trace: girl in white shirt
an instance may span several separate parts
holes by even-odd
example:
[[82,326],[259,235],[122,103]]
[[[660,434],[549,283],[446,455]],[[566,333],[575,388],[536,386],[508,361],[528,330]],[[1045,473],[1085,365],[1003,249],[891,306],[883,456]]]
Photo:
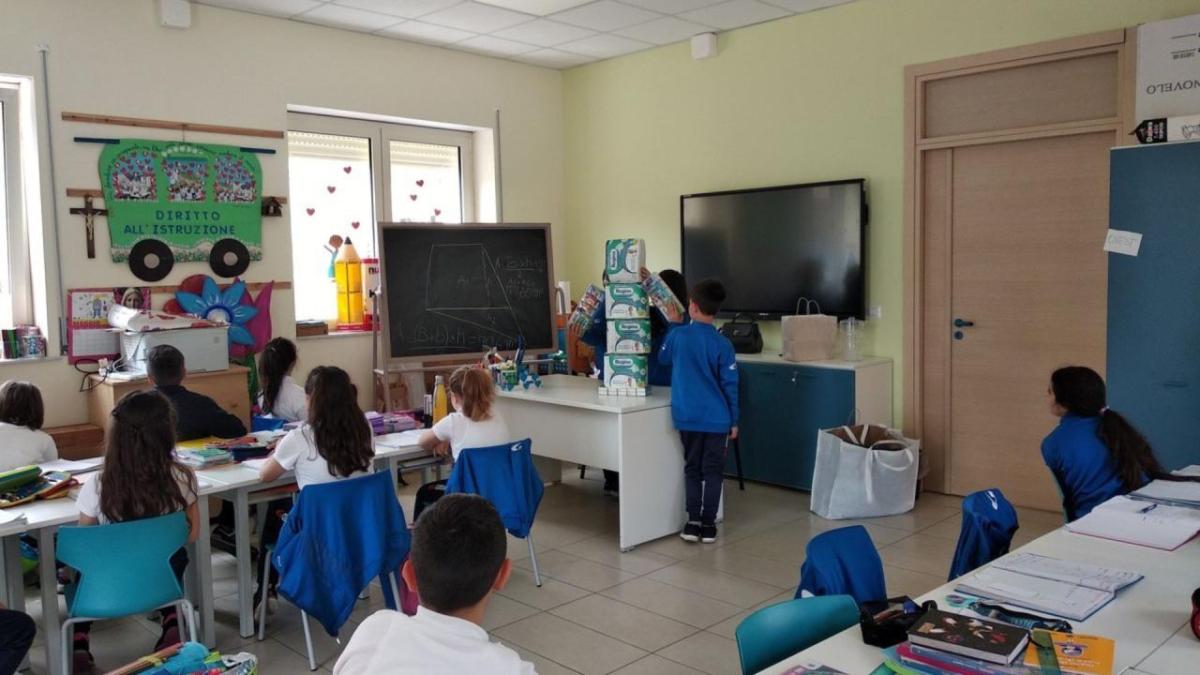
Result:
[[[307,401],[306,423],[288,433],[279,443],[260,471],[262,482],[275,481],[287,471],[294,471],[298,487],[302,489],[309,485],[336,481],[363,475],[369,470],[374,459],[373,432],[357,402],[357,391],[345,370],[331,366],[318,366],[310,371],[304,389]],[[279,500],[268,505],[268,514],[262,535],[264,545],[275,542],[282,524],[281,513],[290,509],[290,500]],[[259,556],[260,565],[258,579],[262,578],[262,566],[269,557]],[[269,586],[273,589],[276,573],[272,566]],[[255,593],[254,603],[256,607],[261,598],[261,589]]]
[[44,405],[39,389],[29,382],[17,381],[7,381],[0,388],[0,472],[20,467],[52,461],[59,457],[54,439],[41,430],[44,420]]
[[286,338],[275,338],[267,343],[260,356],[258,371],[261,390],[258,402],[263,414],[268,416],[293,422],[307,420],[307,402],[305,390],[295,383],[291,375],[298,358],[296,346]]
[[[488,447],[508,443],[514,440],[503,418],[494,408],[495,388],[491,375],[483,369],[472,366],[462,366],[453,372],[449,379],[448,386],[450,401],[455,411],[449,414],[420,436],[417,442],[420,446],[439,455],[450,455],[455,461],[463,449]],[[438,499],[444,492],[446,480],[425,484],[418,490],[414,512],[414,522],[425,508]]]
[[[131,521],[185,511],[189,524],[189,543],[196,542],[200,525],[197,503],[197,484],[193,472],[174,458],[176,420],[172,405],[162,394],[152,390],[132,392],[121,399],[110,414],[112,418],[106,438],[105,461],[103,471],[83,484],[76,500],[81,526]],[[79,671],[91,668],[93,661],[89,649],[90,624],[76,624],[74,639],[74,667]],[[154,651],[179,641],[178,619],[172,607],[161,611],[162,634]],[[172,569],[180,581],[188,563],[186,548],[181,548],[169,559]]]

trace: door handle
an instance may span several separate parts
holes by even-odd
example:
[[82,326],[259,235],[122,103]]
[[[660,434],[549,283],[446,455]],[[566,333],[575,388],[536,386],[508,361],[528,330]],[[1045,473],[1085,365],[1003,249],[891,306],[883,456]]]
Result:
[[973,321],[965,320],[960,318],[956,318],[953,323],[956,328],[971,327],[975,325]]

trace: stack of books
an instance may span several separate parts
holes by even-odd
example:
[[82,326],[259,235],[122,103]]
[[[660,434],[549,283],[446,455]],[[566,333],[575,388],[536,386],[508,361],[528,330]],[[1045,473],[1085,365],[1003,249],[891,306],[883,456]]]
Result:
[[1111,675],[1113,670],[1114,642],[1108,638],[1035,629],[1032,633],[1023,629],[999,623],[932,610],[909,632],[909,641],[885,651],[885,661],[878,673],[915,674],[994,675],[1039,675],[1052,673],[1066,675]]
[[365,414],[372,428],[373,434],[377,436],[406,431],[418,428],[422,425],[414,416],[406,412],[388,412],[382,413],[371,411]]
[[230,450],[223,448],[206,447],[202,448],[176,448],[177,459],[182,463],[195,469],[205,469],[234,462],[234,455]]

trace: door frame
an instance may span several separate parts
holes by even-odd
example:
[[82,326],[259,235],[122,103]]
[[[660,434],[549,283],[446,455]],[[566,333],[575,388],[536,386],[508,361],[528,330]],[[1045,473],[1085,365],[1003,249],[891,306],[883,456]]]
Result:
[[[1134,109],[1136,78],[1136,28],[1109,31],[907,66],[904,70],[903,326],[902,376],[903,428],[908,437],[924,438],[923,380],[925,371],[923,323],[925,308],[924,262],[922,256],[925,233],[923,218],[924,170],[923,158],[926,151],[1000,142],[1109,131],[1114,132],[1119,144],[1135,143],[1128,134],[1136,124]],[[1116,53],[1118,61],[1118,114],[1114,117],[933,137],[927,137],[924,131],[922,104],[925,84],[942,79],[1105,53]],[[935,492],[949,489],[950,464],[948,455],[942,463],[943,471],[927,477],[927,487]],[[941,447],[949,448],[950,426],[948,421]],[[950,378],[948,362],[945,377]]]

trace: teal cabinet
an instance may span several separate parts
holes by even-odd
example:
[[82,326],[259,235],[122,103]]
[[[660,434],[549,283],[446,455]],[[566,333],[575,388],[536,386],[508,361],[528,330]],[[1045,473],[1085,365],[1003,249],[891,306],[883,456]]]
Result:
[[[851,368],[838,368],[785,364],[742,362],[739,366],[740,445],[745,479],[805,490],[811,489],[817,430],[843,425],[854,419],[856,410],[856,371]],[[727,475],[736,476],[735,458],[731,452],[727,462]],[[888,378],[890,387],[890,364],[888,364]]]

